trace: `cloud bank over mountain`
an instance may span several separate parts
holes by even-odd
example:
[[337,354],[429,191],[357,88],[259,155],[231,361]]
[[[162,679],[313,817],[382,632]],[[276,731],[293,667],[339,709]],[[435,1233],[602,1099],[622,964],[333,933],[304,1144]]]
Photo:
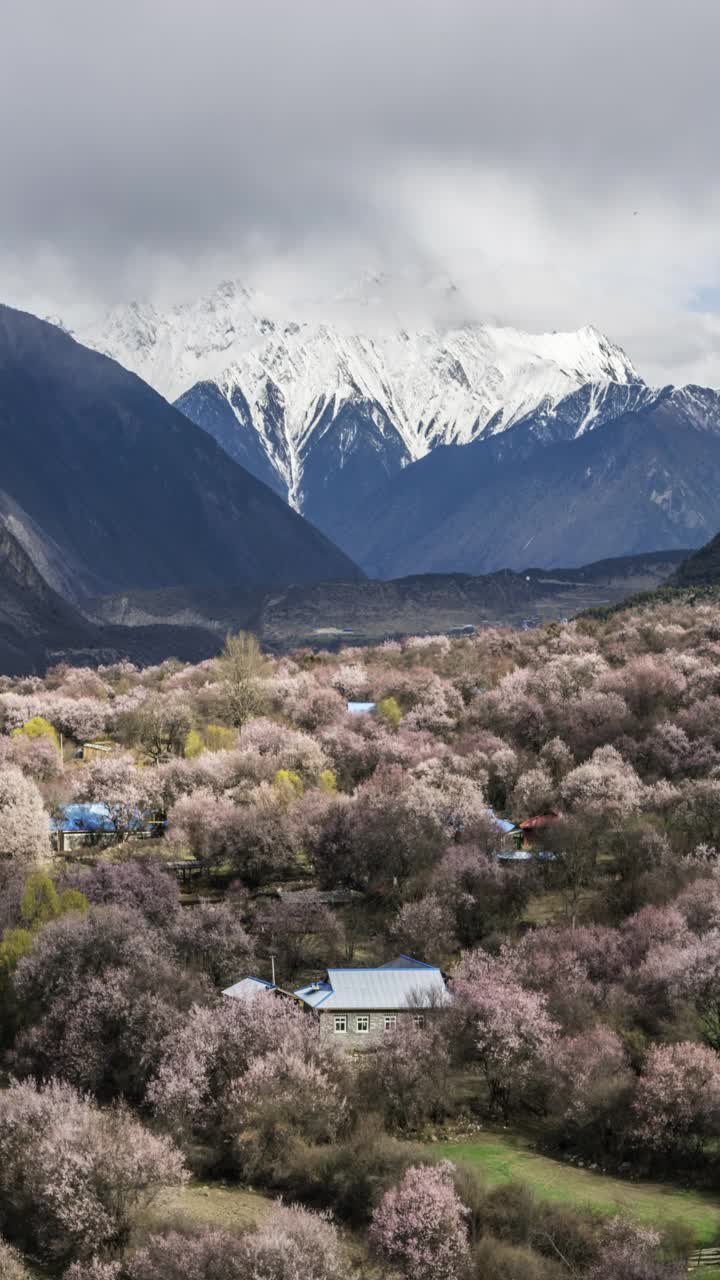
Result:
[[234,3],[230,0],[159,0],[99,6],[91,0],[30,6],[10,0],[5,9],[0,100],[6,127],[0,140],[4,192],[0,259],[6,300],[40,312],[57,311],[74,322],[132,296],[163,301],[204,291],[229,275],[286,297],[295,307],[333,296],[368,269],[452,278],[473,318],[535,330],[575,329],[591,321],[625,347],[647,380],[720,384],[720,348],[716,61],[720,16],[715,0],[556,1],[540,6],[533,0],[400,0],[337,4],[321,0]]

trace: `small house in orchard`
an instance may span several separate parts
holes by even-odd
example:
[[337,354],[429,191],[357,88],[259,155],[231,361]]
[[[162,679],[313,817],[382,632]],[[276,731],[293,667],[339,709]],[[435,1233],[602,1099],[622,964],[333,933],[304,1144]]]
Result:
[[120,822],[117,817],[105,803],[96,802],[60,805],[48,822],[53,844],[58,853],[69,853],[83,846],[105,846],[120,842],[127,834],[137,838],[149,838],[161,835],[165,824],[154,815],[138,812],[127,822]]
[[287,992],[265,980],[252,977],[243,978],[222,993],[229,998],[247,1001],[272,994],[293,999],[318,1020],[321,1035],[352,1051],[376,1048],[386,1035],[396,1032],[400,1035],[407,1027],[423,1027],[436,1011],[449,1003],[450,999],[441,969],[410,957],[401,955],[377,968],[328,969],[322,980],[292,992]]
[[396,1032],[400,1035],[407,1026],[422,1027],[436,1010],[448,1004],[450,999],[441,969],[406,956],[400,956],[377,968],[328,969],[322,980],[295,991],[295,995],[319,1020],[321,1034],[340,1043],[348,1049],[359,1050],[376,1047],[386,1034]]

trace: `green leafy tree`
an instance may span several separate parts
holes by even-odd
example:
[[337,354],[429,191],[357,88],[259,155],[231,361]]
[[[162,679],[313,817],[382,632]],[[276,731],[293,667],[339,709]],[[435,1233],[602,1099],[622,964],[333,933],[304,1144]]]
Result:
[[184,755],[186,759],[194,759],[201,755],[205,749],[205,745],[201,736],[197,730],[192,729],[188,733],[185,740],[184,749]]
[[60,897],[54,882],[46,873],[39,871],[31,874],[27,879],[21,900],[21,916],[29,930],[38,927],[61,915]]
[[388,696],[380,701],[377,706],[377,714],[393,728],[398,728],[403,716],[402,710],[396,698],[392,696]]
[[236,741],[236,733],[231,729],[226,726],[212,724],[208,724],[203,731],[203,737],[207,750],[214,752],[232,749]]
[[21,916],[28,929],[34,930],[70,911],[87,911],[89,904],[87,898],[77,889],[66,889],[60,895],[51,877],[44,872],[38,871],[31,874],[27,879],[20,904]]
[[48,720],[38,715],[33,717],[22,726],[13,730],[11,736],[13,737],[24,736],[31,739],[43,737],[49,738],[55,747],[59,749],[59,741],[57,733],[54,727]]
[[266,670],[266,664],[256,637],[250,633],[240,631],[227,635],[222,655],[218,658],[224,687],[228,718],[233,726],[240,728],[250,719],[259,713],[262,702],[258,682]]
[[304,784],[301,778],[295,771],[288,769],[279,769],[274,776],[274,786],[289,800],[301,797],[304,792]]

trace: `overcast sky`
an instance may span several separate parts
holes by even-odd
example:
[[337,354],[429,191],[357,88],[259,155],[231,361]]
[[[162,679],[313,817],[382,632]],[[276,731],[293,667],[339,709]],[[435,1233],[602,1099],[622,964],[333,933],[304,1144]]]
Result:
[[6,302],[75,319],[126,298],[175,298],[208,289],[225,276],[247,279],[290,301],[340,290],[366,268],[448,274],[458,284],[474,315],[530,328],[561,329],[592,322],[623,344],[646,378],[720,384],[720,95],[717,69],[720,28],[719,0],[4,0],[0,41],[0,261]]

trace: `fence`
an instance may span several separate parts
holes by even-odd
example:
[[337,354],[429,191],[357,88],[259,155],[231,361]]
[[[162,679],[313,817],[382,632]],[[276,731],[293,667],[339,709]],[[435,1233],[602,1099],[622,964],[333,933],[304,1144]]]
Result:
[[689,1272],[693,1272],[711,1268],[720,1268],[720,1247],[710,1247],[695,1251],[689,1258],[688,1267]]

